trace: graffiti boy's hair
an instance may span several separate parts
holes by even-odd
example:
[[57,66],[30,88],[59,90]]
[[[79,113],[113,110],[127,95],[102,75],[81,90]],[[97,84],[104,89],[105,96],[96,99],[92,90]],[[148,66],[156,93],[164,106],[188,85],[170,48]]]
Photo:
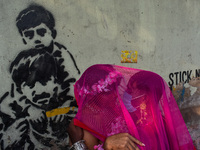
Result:
[[27,50],[20,52],[13,62],[11,64],[10,68],[10,72],[12,76],[12,78],[16,85],[18,93],[22,93],[21,88],[23,87],[21,87],[23,83],[31,88],[33,88],[34,87],[36,82],[40,82],[44,87],[48,81],[53,79],[51,78],[52,76],[55,84],[57,80],[57,67],[58,67],[53,56],[48,53],[44,50],[32,49],[28,50]]
[[16,19],[16,25],[20,34],[22,35],[22,31],[23,31],[32,27],[35,27],[43,23],[52,31],[52,37],[55,38],[56,36],[56,30],[54,29],[55,25],[55,21],[53,16],[52,13],[47,10],[43,7],[39,5],[35,4],[31,4],[25,9],[21,11]]

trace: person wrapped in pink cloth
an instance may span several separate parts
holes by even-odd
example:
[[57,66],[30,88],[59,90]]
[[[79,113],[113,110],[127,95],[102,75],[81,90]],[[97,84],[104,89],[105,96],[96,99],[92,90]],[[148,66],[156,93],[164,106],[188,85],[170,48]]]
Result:
[[96,149],[100,150],[104,149],[111,150],[109,149],[138,150],[193,150],[195,149],[194,145],[175,100],[166,82],[158,74],[148,71],[124,67],[114,65],[98,64],[90,67],[83,73],[81,77],[74,86],[75,97],[79,108],[73,123],[77,126],[83,129],[83,138],[88,149]]

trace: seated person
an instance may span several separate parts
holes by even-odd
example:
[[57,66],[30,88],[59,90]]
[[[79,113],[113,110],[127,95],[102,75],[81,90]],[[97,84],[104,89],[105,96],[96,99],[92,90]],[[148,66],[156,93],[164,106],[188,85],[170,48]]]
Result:
[[124,149],[139,150],[137,149],[146,150],[152,149],[155,150],[193,150],[194,148],[192,140],[180,112],[175,100],[174,99],[170,90],[164,80],[158,75],[152,72],[112,65],[94,65],[86,70],[81,77],[76,83],[74,87],[75,95],[79,109],[77,114],[74,120],[74,124],[84,129],[84,133],[83,138],[86,144],[89,149],[118,149],[116,148],[111,148],[113,145],[124,146]]

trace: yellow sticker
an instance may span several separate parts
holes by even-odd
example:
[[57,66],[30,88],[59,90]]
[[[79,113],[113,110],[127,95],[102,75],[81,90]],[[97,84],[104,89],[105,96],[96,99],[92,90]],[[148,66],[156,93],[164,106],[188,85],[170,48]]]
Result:
[[122,50],[121,53],[121,63],[137,63],[137,56],[138,52],[137,51],[129,50]]

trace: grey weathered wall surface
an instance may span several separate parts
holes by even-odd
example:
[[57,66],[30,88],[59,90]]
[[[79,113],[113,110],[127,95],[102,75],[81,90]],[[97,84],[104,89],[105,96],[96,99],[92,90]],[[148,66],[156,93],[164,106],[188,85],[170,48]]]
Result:
[[[68,117],[72,117],[76,109],[73,105],[73,87],[74,79],[78,79],[81,74],[88,67],[94,64],[113,64],[153,71],[161,75],[170,86],[179,106],[192,137],[197,148],[200,149],[200,81],[198,77],[200,76],[200,70],[199,63],[200,53],[199,49],[200,45],[200,1],[196,0],[170,0],[166,1],[160,0],[155,1],[153,0],[144,1],[136,0],[101,0],[97,1],[93,0],[16,0],[0,0],[0,7],[0,78],[1,110],[0,130],[1,146],[3,149],[10,146],[19,146],[24,145],[25,150],[29,147],[58,149],[67,145],[67,135],[63,134]],[[16,19],[20,12],[29,6],[32,2],[39,4],[52,13],[55,20],[55,28],[57,32],[57,36],[53,40],[57,43],[52,50],[53,56],[36,50],[37,53],[28,50],[33,47],[30,40],[29,44],[24,44],[16,26]],[[121,63],[122,58],[122,54],[124,50],[131,51],[137,51],[137,63]],[[36,68],[39,69],[31,79],[35,80],[34,84],[36,88],[34,90],[27,78],[28,73]],[[35,101],[31,101],[37,92],[46,92],[47,95],[39,95],[46,100],[41,100],[37,97]],[[63,97],[62,92],[66,92],[67,89],[68,97]],[[60,69],[58,74],[52,74],[56,69]],[[27,76],[23,78],[23,82],[21,79],[25,73]],[[55,95],[60,96],[60,99],[56,99]],[[31,63],[34,67],[29,69]],[[62,99],[70,99],[66,102]],[[14,74],[15,80],[11,79]],[[42,63],[43,68],[39,67]],[[22,136],[28,134],[28,137]],[[60,76],[64,74],[67,76]]]

